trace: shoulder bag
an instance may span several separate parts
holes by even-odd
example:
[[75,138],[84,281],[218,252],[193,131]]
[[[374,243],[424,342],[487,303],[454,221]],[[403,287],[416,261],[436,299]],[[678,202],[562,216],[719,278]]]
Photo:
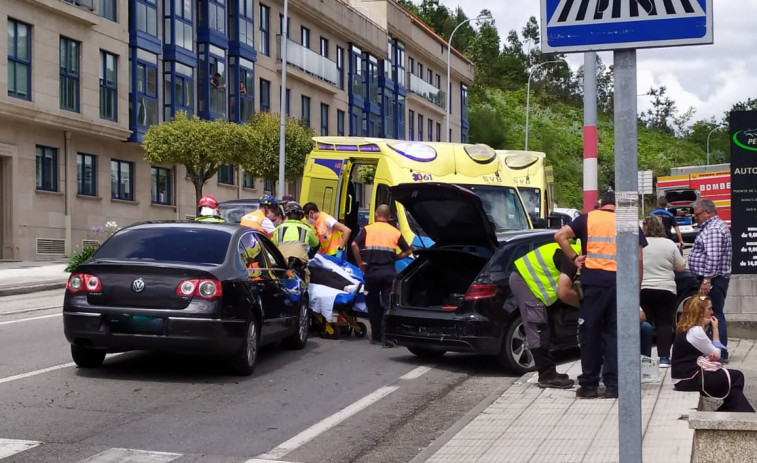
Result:
[[[708,358],[701,356],[697,358],[697,364],[701,369],[702,392],[710,398],[722,400],[730,394],[731,382],[730,374],[727,369],[722,366],[722,363],[710,361]],[[723,397],[716,397],[709,394],[705,389],[704,380],[705,372],[716,372],[720,370],[724,371],[728,380],[728,390]]]

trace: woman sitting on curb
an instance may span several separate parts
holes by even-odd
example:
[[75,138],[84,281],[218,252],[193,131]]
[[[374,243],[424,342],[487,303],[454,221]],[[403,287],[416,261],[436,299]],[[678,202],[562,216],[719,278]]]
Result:
[[[712,371],[701,368],[696,360],[702,356],[713,362],[720,361],[721,349],[716,345],[720,344],[718,337],[717,318],[713,316],[712,305],[709,296],[696,296],[685,302],[682,315],[677,325],[673,348],[671,375],[675,389],[682,391],[699,391],[700,394],[723,399],[723,403],[716,411],[737,412],[751,412],[755,411],[744,395],[744,375],[740,370],[728,369],[728,373],[722,368]],[[713,341],[710,340],[703,327],[710,322],[713,326]]]

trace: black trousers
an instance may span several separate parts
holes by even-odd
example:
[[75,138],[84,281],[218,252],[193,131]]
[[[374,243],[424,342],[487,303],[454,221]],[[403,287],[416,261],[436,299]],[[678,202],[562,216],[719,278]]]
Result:
[[384,317],[386,308],[389,306],[389,295],[395,275],[391,274],[387,274],[371,275],[369,274],[365,276],[366,304],[368,311],[371,328],[371,337],[373,341],[380,342],[384,342]]
[[617,319],[616,298],[617,290],[615,286],[605,286],[583,285],[584,297],[579,310],[579,339],[581,351],[581,358],[582,374],[578,376],[579,385],[584,388],[597,390],[601,373],[605,387],[609,389],[618,389],[617,334]]
[[704,390],[711,396],[719,398],[725,396],[723,403],[717,410],[727,412],[756,412],[745,396],[743,391],[744,385],[744,375],[740,370],[728,369],[731,381],[729,392],[728,383],[728,379],[724,370],[714,371],[700,371],[697,375],[690,379],[680,381],[674,385],[675,389],[681,391],[698,391],[704,396],[702,375],[704,372]]
[[642,289],[640,295],[640,304],[646,316],[647,321],[654,325],[657,336],[657,351],[659,357],[663,357],[670,358],[670,352],[673,340],[673,326],[676,308],[676,295],[670,291],[655,289]]

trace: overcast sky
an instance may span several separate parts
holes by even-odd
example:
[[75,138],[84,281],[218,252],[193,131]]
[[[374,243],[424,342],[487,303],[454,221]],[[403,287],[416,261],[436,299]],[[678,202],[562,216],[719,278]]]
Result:
[[[737,102],[757,97],[757,0],[714,0],[714,44],[654,49],[638,49],[637,54],[637,83],[638,93],[644,93],[652,86],[666,85],[670,97],[675,100],[680,113],[691,107],[697,110],[691,122],[715,116],[719,122],[725,113]],[[439,0],[442,4],[454,10],[459,4],[468,17],[476,17],[483,8],[491,11],[500,36],[503,42],[510,30],[516,30],[522,38],[521,32],[529,17],[534,16],[540,22],[540,0]],[[567,59],[575,71],[583,63],[583,54],[570,54]],[[600,58],[608,65],[612,63],[612,52],[600,52]],[[648,98],[643,96],[639,98],[639,112],[649,107]]]

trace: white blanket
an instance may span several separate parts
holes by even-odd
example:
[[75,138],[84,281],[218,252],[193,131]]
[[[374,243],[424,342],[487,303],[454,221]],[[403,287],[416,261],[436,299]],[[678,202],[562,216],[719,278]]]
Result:
[[[323,285],[317,284],[311,282],[308,286],[308,290],[310,297],[310,307],[313,312],[321,314],[327,321],[332,321],[334,302],[336,297],[341,294],[349,294],[348,292]],[[326,269],[338,274],[349,281],[356,286],[354,292],[357,292],[357,284],[361,282],[354,278],[352,274],[335,263],[317,254],[313,259],[310,259],[308,265],[311,267],[316,267]]]

